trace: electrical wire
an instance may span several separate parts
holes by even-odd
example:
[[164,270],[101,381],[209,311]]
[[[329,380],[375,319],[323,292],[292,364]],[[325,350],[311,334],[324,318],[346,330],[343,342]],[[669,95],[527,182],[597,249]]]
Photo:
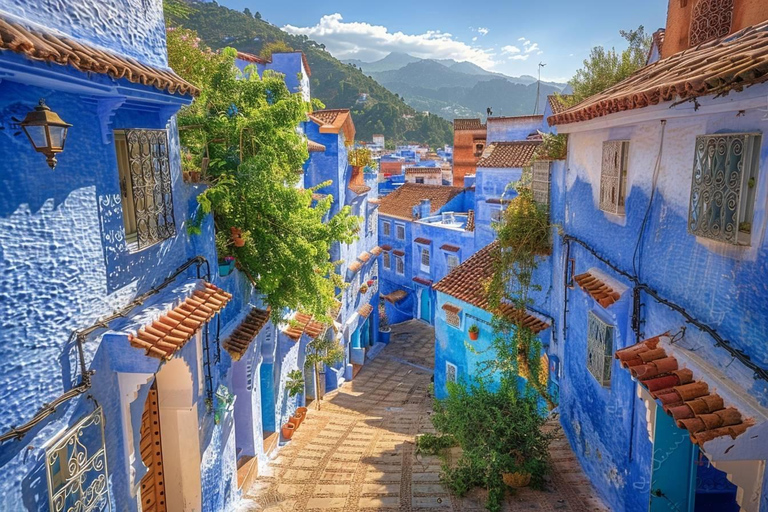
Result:
[[638,261],[641,245],[648,219],[650,215],[657,186],[657,182],[661,166],[666,125],[667,120],[661,120],[661,130],[659,147],[655,166],[652,178],[652,186],[648,204],[638,235],[634,250],[632,263],[633,267],[633,272],[635,276],[640,276],[640,271]]

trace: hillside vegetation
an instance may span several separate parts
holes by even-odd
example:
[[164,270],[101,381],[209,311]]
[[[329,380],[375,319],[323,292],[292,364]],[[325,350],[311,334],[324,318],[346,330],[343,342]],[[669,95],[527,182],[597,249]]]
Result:
[[[261,19],[259,15],[251,15],[221,6],[214,2],[203,3],[186,0],[165,0],[166,21],[172,26],[180,26],[194,30],[205,44],[215,50],[227,47],[258,55],[267,44],[281,42],[293,49],[303,51],[307,57],[311,71],[311,94],[330,108],[352,108],[358,140],[371,140],[373,133],[383,133],[387,139],[394,142],[415,142],[428,144],[434,147],[452,143],[453,136],[452,125],[444,119],[434,115],[426,115],[416,111],[400,98],[352,65],[343,63],[326,51],[324,46],[304,36],[294,36]],[[363,100],[363,94],[367,94],[367,100]]]

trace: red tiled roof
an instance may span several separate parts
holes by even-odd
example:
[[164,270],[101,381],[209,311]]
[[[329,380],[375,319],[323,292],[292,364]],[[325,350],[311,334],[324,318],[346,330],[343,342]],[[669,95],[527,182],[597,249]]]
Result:
[[249,62],[257,63],[266,65],[269,61],[261,58],[256,55],[244,52],[237,51],[237,58]]
[[85,73],[105,74],[116,80],[125,79],[132,82],[183,95],[199,96],[199,89],[175,74],[172,70],[155,67],[142,63],[133,58],[120,55],[112,52],[46,29],[10,15],[0,13],[0,50],[9,50],[23,55],[31,60],[71,67]]
[[607,308],[620,299],[621,294],[615,290],[609,285],[605,283],[598,277],[589,272],[575,276],[574,279],[579,286],[603,307]]
[[270,311],[253,308],[251,310],[242,322],[222,344],[223,348],[229,353],[234,361],[239,361],[245,353],[253,340],[269,320]]
[[747,86],[768,81],[768,20],[733,34],[722,37],[667,57],[644,67],[617,84],[548,119],[549,125],[560,125],[588,120],[614,113],[647,107],[669,101],[682,101],[708,95],[725,95],[732,90],[741,91]]
[[527,123],[531,121],[543,121],[543,115],[539,115],[534,114],[534,115],[507,116],[494,116],[487,119],[488,122],[498,121],[507,121],[512,120],[519,121]]
[[410,183],[405,183],[397,189],[393,191],[381,199],[381,205],[379,208],[379,214],[413,220],[413,207],[419,205],[422,200],[426,199],[430,199],[430,214],[434,214],[444,206],[452,199],[464,190],[460,187],[455,187],[439,185],[430,185]]
[[357,311],[360,316],[364,318],[366,318],[370,315],[373,310],[373,306],[369,304],[365,304],[364,306],[360,307]]
[[286,335],[295,341],[299,340],[304,333],[311,339],[317,338],[327,330],[327,326],[313,319],[312,316],[297,312],[294,316],[292,320],[283,331]]
[[452,252],[458,252],[460,251],[460,247],[454,245],[448,244],[444,244],[439,248],[442,250]]
[[371,256],[372,255],[368,252],[365,251],[358,255],[358,259],[363,262],[367,262],[370,260]]
[[402,250],[392,250],[393,254],[397,256],[404,256],[405,254],[406,253]]
[[390,251],[392,250],[392,246],[388,244],[384,244],[380,246],[383,251]]
[[378,205],[381,203],[381,199],[379,198],[371,198],[373,199],[368,199],[368,203],[374,205]]
[[351,143],[354,139],[355,133],[355,129],[349,109],[329,109],[314,111],[309,114],[309,119],[321,126],[319,130],[322,133],[333,133],[337,134],[343,130],[346,140]]
[[718,394],[710,392],[708,382],[694,379],[693,372],[689,369],[679,367],[678,360],[661,345],[662,338],[668,342],[669,338],[664,335],[648,339],[626,348],[617,351],[614,356],[621,361],[622,367],[629,370],[632,374],[651,394],[653,398],[660,401],[664,411],[673,417],[678,427],[688,430],[693,443],[700,445],[718,437],[729,435],[734,439],[754,424],[751,420],[743,418],[740,412],[734,407],[727,407],[722,398]]
[[382,252],[382,247],[378,246],[376,246],[372,248],[370,252],[373,256],[377,256],[381,254]]
[[393,304],[394,304],[406,298],[408,294],[403,290],[397,290],[387,294],[381,295],[381,298]]
[[201,286],[178,306],[164,314],[151,324],[143,327],[135,335],[131,334],[127,337],[131,345],[137,348],[145,349],[148,356],[163,359],[168,359],[191,339],[202,325],[210,321],[213,316],[223,308],[232,297],[232,295],[210,283],[203,282]]
[[474,119],[454,119],[453,124],[455,130],[482,130],[486,129],[486,125],[481,122],[482,119],[476,118]]
[[[498,257],[498,242],[493,242],[476,253],[433,286],[435,290],[445,293],[462,301],[493,313],[490,308],[486,288],[487,283],[492,277],[495,270],[495,263]],[[524,326],[529,328],[536,333],[543,331],[549,327],[547,323],[525,312],[521,312],[510,304],[503,304],[500,313],[514,321],[522,320]]]
[[326,151],[326,147],[324,145],[308,139],[308,151],[311,152],[324,152]]
[[442,169],[439,167],[407,167],[404,172],[407,174],[434,174],[441,173]]
[[431,244],[432,241],[429,239],[422,237],[417,237],[414,241],[415,243],[425,245]]
[[501,142],[496,142],[487,146],[477,163],[477,167],[494,168],[517,168],[529,165],[534,155],[535,151],[541,143],[541,141],[527,141]]
[[417,276],[412,279],[413,282],[427,286],[431,286],[433,282],[432,280],[427,279],[420,277]]
[[553,115],[559,114],[567,109],[567,106],[564,100],[568,100],[572,95],[558,95],[548,95],[547,100]]
[[442,307],[443,310],[456,314],[460,313],[461,312],[461,308],[452,304],[448,303],[444,303]]
[[365,194],[371,190],[371,188],[365,185],[349,185],[349,187],[348,188],[358,195],[362,195]]

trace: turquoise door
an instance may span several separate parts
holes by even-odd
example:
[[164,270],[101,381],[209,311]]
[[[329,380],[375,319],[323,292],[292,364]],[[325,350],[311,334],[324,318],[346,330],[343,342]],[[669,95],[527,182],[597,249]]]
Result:
[[431,323],[431,303],[429,289],[423,288],[421,291],[421,304],[420,319],[425,321]]
[[359,328],[361,338],[359,347],[363,348],[370,347],[370,335],[369,320],[366,320],[364,324]]
[[687,431],[676,426],[674,420],[659,407],[656,414],[654,432],[653,461],[652,468],[649,512],[692,512],[694,505],[694,497],[696,478],[695,464],[698,448],[691,442]]

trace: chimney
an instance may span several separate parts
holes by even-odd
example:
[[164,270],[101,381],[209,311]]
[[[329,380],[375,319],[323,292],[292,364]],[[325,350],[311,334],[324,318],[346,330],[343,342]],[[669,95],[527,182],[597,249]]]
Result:
[[475,227],[475,217],[474,210],[469,209],[467,213],[467,222],[465,228],[466,231],[474,231]]
[[421,218],[424,218],[429,216],[431,212],[431,203],[429,199],[422,199],[419,206],[420,210],[420,214]]

